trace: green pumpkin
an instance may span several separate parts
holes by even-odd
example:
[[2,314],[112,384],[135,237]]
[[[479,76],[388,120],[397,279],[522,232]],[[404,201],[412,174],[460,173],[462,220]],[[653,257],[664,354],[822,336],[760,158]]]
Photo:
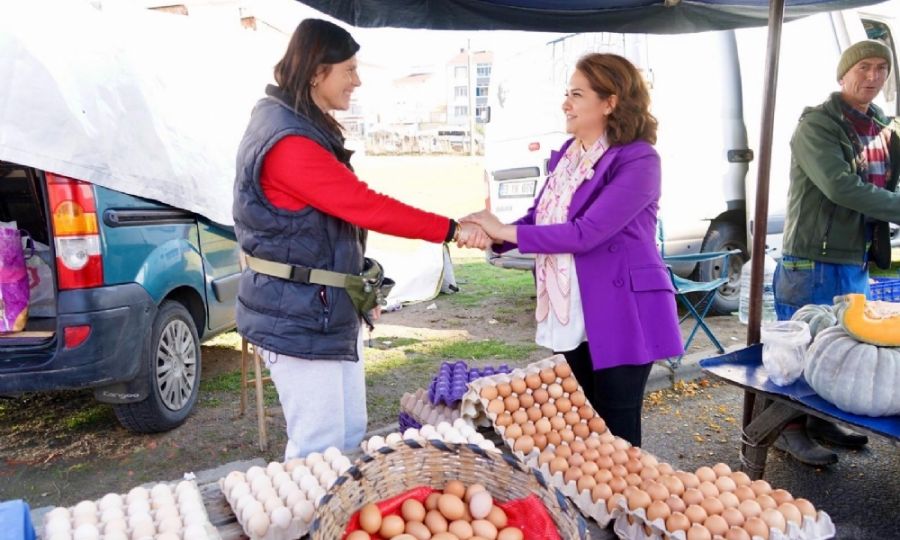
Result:
[[834,311],[833,305],[807,304],[794,313],[790,320],[806,322],[809,326],[811,335],[814,340],[819,332],[827,328],[837,325],[838,321]]

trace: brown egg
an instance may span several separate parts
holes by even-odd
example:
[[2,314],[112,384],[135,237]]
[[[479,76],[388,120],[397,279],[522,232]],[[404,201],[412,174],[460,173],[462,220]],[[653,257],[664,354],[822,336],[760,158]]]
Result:
[[507,516],[503,509],[495,505],[491,509],[491,510],[486,519],[495,526],[498,530],[506,527],[508,522]]
[[639,475],[634,473],[630,473],[625,476],[625,480],[628,485],[633,486],[638,486],[642,481]]
[[[448,495],[454,495],[458,498],[461,499],[466,496],[466,485],[458,480],[451,480],[444,485],[444,493]],[[438,507],[440,507],[440,501],[438,501]]]
[[591,461],[585,461],[581,466],[582,471],[586,474],[593,477],[600,470],[598,466],[595,462]]
[[[562,417],[558,416],[553,417],[548,419],[542,416],[535,422],[537,428],[540,433],[543,429],[542,425],[548,426],[548,428],[544,433],[551,431],[558,431],[562,429],[565,425],[565,421]],[[546,420],[546,423],[541,422]]]
[[611,457],[614,463],[623,465],[629,461],[627,453],[623,450],[616,450],[612,453]]
[[558,431],[552,431],[547,434],[547,438],[548,444],[551,444],[558,448],[561,443],[562,439]]
[[625,468],[623,464],[614,464],[610,469],[610,470],[614,476],[622,477],[623,478],[629,474]]
[[499,397],[504,398],[508,397],[512,393],[512,389],[509,383],[499,383],[497,387]]
[[667,499],[670,495],[669,491],[663,484],[656,482],[649,483],[645,490],[650,496],[653,501],[663,501]]
[[424,519],[426,514],[426,510],[423,504],[417,500],[413,499],[408,499],[401,505],[401,514],[404,520],[408,522],[422,522]]
[[534,448],[534,442],[533,438],[529,435],[524,435],[524,434],[515,441],[514,450],[521,452],[525,455],[530,454]]
[[775,501],[779,506],[784,503],[793,501],[793,496],[787,491],[783,489],[775,489],[769,494]]
[[786,529],[786,521],[783,514],[774,508],[763,509],[760,517],[767,525],[770,528],[776,529],[783,533]]
[[665,502],[672,512],[681,512],[683,513],[686,509],[685,501],[680,497],[673,495],[671,495]]
[[716,497],[719,495],[719,491],[717,487],[711,482],[707,481],[702,481],[698,487],[702,494],[703,492],[704,497]]
[[601,469],[610,469],[615,466],[610,456],[599,456],[594,460]]
[[562,379],[564,379],[572,375],[572,371],[570,365],[565,362],[559,362],[554,368],[555,374]]
[[383,518],[379,533],[383,538],[392,538],[404,533],[405,527],[405,523],[402,517],[395,515],[388,515]]
[[554,399],[558,399],[562,397],[564,392],[562,386],[557,383],[551,383],[547,389],[550,397]]
[[721,514],[726,521],[730,527],[736,526],[743,527],[746,519],[744,515],[736,508],[725,508]]
[[709,482],[714,482],[717,476],[714,470],[707,466],[702,466],[696,470],[696,475],[700,482],[708,481]]
[[529,389],[534,390],[538,389],[541,385],[541,380],[540,376],[536,373],[531,373],[525,376],[525,381],[526,385]]
[[[639,460],[633,459],[628,459],[624,464],[626,470],[630,473],[639,473],[643,467],[643,464]],[[615,463],[615,456],[613,460]]]
[[587,402],[586,397],[584,393],[580,391],[571,392],[569,398],[571,402],[574,407],[582,407]]
[[606,501],[612,496],[613,492],[609,485],[605,483],[600,483],[598,482],[591,491],[591,499],[596,502],[601,501]]
[[541,405],[541,409],[542,415],[548,418],[555,416],[558,412],[556,407],[553,403],[547,402]]
[[555,382],[557,376],[552,368],[546,368],[540,372],[540,378],[543,383],[548,385]]
[[534,405],[535,401],[532,395],[527,393],[517,395],[522,409],[526,409],[530,408]]
[[370,534],[363,530],[358,530],[349,534],[344,540],[370,540]]
[[543,417],[542,413],[539,406],[535,405],[530,408],[526,411],[528,420],[534,422]]
[[527,387],[525,380],[521,378],[513,378],[510,382],[510,386],[514,394],[521,394],[526,391]]
[[[577,411],[581,419],[588,420],[596,415],[595,411],[590,407],[586,405],[578,406]],[[574,406],[573,409],[574,412],[576,409]]]
[[574,377],[567,377],[562,379],[560,384],[564,391],[571,394],[578,390],[578,380]]
[[611,444],[615,440],[615,436],[607,429],[607,430],[603,432],[598,434],[598,438],[601,443],[606,443]]
[[540,465],[549,464],[552,459],[556,457],[555,453],[552,449],[547,449],[542,451],[538,457],[538,464]]
[[560,457],[569,458],[572,454],[572,450],[570,446],[566,445],[563,445],[556,448],[556,455]]
[[607,428],[605,421],[599,416],[594,416],[588,420],[587,424],[591,432],[599,434],[604,432]]
[[685,531],[689,530],[691,523],[689,519],[686,515],[680,512],[673,512],[666,520],[666,529],[671,532],[681,531]]
[[712,538],[711,534],[707,528],[700,524],[694,523],[687,532],[687,540],[711,540]]
[[757,495],[758,496],[764,494],[771,494],[772,489],[769,483],[764,480],[759,479],[751,482],[750,486]]
[[501,398],[492,399],[488,404],[487,410],[489,414],[497,415],[505,411],[505,407],[503,402]]
[[570,410],[569,412],[565,413],[563,417],[566,425],[573,425],[577,424],[581,422],[581,418],[576,411]]
[[721,476],[716,479],[714,483],[720,493],[727,492],[733,492],[736,488],[735,482],[728,476]]
[[424,504],[426,511],[435,510],[437,507],[437,502],[441,494],[440,492],[433,492],[427,496],[426,500]]
[[811,502],[806,499],[802,498],[798,498],[791,502],[800,510],[800,511],[803,516],[809,516],[815,519],[817,513],[814,506]]
[[624,451],[631,446],[629,442],[619,437],[615,437],[611,444],[612,444],[615,450],[619,450]]
[[451,533],[447,532],[439,532],[431,537],[431,540],[460,540],[457,536]]
[[510,441],[514,441],[521,437],[523,433],[522,426],[521,424],[516,424],[514,423],[507,427],[506,428],[503,434],[504,438]]
[[470,539],[473,535],[473,529],[471,525],[468,521],[460,520],[455,520],[448,524],[448,532],[461,539]]
[[360,510],[359,519],[360,527],[368,533],[375,534],[381,528],[382,520],[382,516],[378,507],[373,503],[369,503]]
[[723,492],[717,497],[723,504],[724,508],[738,508],[740,501],[734,493],[728,492]]
[[563,473],[568,470],[568,464],[567,459],[563,457],[558,456],[550,461],[549,468],[552,475],[558,472]]
[[573,453],[569,456],[567,460],[571,468],[572,467],[580,467],[586,462],[582,454],[577,453],[573,451]]
[[537,449],[542,450],[546,448],[548,443],[547,436],[543,434],[536,434],[532,436],[534,441],[534,445]]
[[511,412],[517,411],[520,407],[519,399],[513,395],[508,395],[504,400],[504,404],[506,411]]
[[760,505],[763,510],[770,509],[777,509],[778,505],[772,497],[768,495],[760,495],[755,499]]
[[438,509],[428,511],[424,523],[433,534],[444,532],[448,531],[448,522]]
[[499,394],[495,386],[486,386],[481,390],[480,394],[481,398],[486,400],[491,401],[497,398]]
[[682,482],[685,488],[685,489],[692,488],[697,488],[700,482],[696,475],[692,473],[683,471],[678,471],[674,473]]
[[762,512],[762,508],[756,500],[751,499],[747,499],[739,503],[738,510],[747,518],[759,517]]
[[499,531],[497,535],[496,540],[523,540],[524,536],[521,530],[515,527],[508,527]]
[[707,515],[718,515],[723,514],[724,506],[720,500],[716,497],[706,497],[699,505],[706,511]]
[[590,430],[586,423],[578,423],[572,426],[572,431],[575,436],[583,440],[587,438],[590,434]]
[[628,485],[623,477],[615,476],[609,480],[608,484],[614,493],[619,493],[623,492]]
[[734,493],[737,497],[739,501],[751,500],[755,500],[756,495],[751,488],[747,485],[739,485],[736,489]]
[[563,478],[565,483],[567,484],[570,482],[577,482],[583,475],[583,473],[579,466],[574,468],[570,467],[564,474]]
[[764,539],[762,540],[768,540],[769,536],[769,529],[765,522],[760,517],[749,517],[744,524],[744,530],[752,537],[759,537]]
[[647,518],[652,522],[657,519],[662,519],[663,521],[671,515],[671,510],[665,502],[657,500],[654,500],[648,507],[646,511]]
[[708,517],[707,513],[701,506],[692,504],[687,507],[684,513],[692,523],[699,523],[703,524]]
[[546,390],[542,388],[537,388],[539,389],[534,390],[532,394],[534,400],[537,405],[542,405],[548,402],[550,396]]
[[573,431],[569,428],[564,428],[559,434],[561,438],[564,443],[570,443],[575,440],[575,435]]
[[[510,425],[514,422],[514,417],[507,412],[504,412],[496,416],[495,423],[498,427],[506,427]],[[523,411],[516,411],[524,413]]]
[[544,417],[543,417],[534,422],[537,433],[545,434],[552,430],[552,426],[550,420]]
[[727,523],[722,516],[716,515],[707,517],[703,524],[710,532],[713,536],[718,535],[724,535],[727,531],[729,527],[728,527]]
[[737,486],[750,486],[751,480],[747,474],[741,471],[733,471],[730,476]]
[[473,539],[477,537],[479,538],[492,539],[496,538],[499,529],[490,521],[486,519],[481,519],[479,520],[474,520],[471,525],[473,532]]
[[716,474],[718,476],[729,476],[732,472],[731,468],[727,464],[723,463],[717,463],[711,468]]
[[735,526],[731,526],[728,530],[725,535],[725,540],[752,540],[746,530],[741,527]]
[[[432,536],[431,532],[425,524],[421,522],[408,521],[405,526],[405,533],[410,535],[419,540],[429,540]],[[365,540],[370,540],[367,536]]]
[[778,505],[778,510],[785,518],[786,522],[793,522],[798,525],[802,525],[802,515],[799,509],[792,502],[786,502]]
[[456,495],[447,493],[446,492],[438,499],[438,509],[441,513],[448,521],[452,521],[460,519],[465,515],[465,506],[461,498]]
[[564,413],[569,412],[572,408],[571,402],[568,398],[564,397],[560,397],[555,400],[555,404],[557,408],[558,412]]
[[683,497],[684,500],[687,505],[695,504],[699,504],[703,501],[705,497],[703,493],[698,489],[690,488],[685,490]]
[[[667,475],[659,477],[659,482],[666,487],[670,494],[679,496],[683,494],[685,490],[685,487],[683,483],[677,476],[671,475]],[[655,467],[652,469],[656,470]]]
[[600,468],[594,475],[594,477],[597,482],[601,484],[605,484],[609,482],[613,478],[613,474],[608,469]]
[[636,488],[627,498],[628,506],[630,510],[636,510],[637,508],[641,508],[645,509],[650,506],[652,501],[648,493]]

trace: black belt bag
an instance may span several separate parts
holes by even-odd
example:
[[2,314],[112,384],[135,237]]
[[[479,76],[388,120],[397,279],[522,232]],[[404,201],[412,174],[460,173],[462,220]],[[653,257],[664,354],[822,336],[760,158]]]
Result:
[[395,283],[392,279],[385,277],[383,268],[376,260],[369,258],[364,258],[364,269],[359,275],[347,274],[266,260],[243,254],[247,266],[255,272],[299,283],[314,284],[344,288],[357,311],[368,321],[368,313],[377,306],[386,306],[386,299]]

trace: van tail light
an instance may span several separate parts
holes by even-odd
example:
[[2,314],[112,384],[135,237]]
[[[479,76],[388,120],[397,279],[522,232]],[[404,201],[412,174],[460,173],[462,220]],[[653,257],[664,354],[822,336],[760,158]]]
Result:
[[74,289],[95,287],[103,285],[102,252],[96,210],[93,185],[88,183],[46,172],[48,195],[55,246],[57,275],[60,289]]
[[538,151],[539,151],[541,147],[540,142],[530,142],[528,146],[528,150],[533,152]]
[[66,349],[73,349],[79,346],[86,341],[90,334],[92,328],[88,325],[82,325],[78,326],[64,327],[64,343]]

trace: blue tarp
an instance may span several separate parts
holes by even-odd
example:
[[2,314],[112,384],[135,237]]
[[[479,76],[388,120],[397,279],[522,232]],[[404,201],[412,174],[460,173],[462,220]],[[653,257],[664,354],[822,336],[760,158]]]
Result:
[[[514,0],[298,0],[305,4],[355,26],[376,27],[427,28],[449,30],[516,30],[565,32],[682,33],[766,25],[768,20],[768,0],[762,0]],[[787,20],[819,12],[858,7],[875,3],[870,0],[785,0],[785,16]]]

